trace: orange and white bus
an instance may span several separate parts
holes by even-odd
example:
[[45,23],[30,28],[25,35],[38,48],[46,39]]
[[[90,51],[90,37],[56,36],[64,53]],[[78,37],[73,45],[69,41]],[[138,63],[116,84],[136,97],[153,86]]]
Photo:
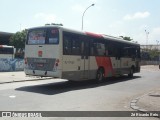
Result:
[[129,42],[118,38],[105,35],[91,33],[89,32],[85,32],[68,29],[60,26],[45,26],[39,27],[29,29],[28,32],[27,39],[25,47],[25,74],[28,75],[38,76],[45,77],[52,77],[66,79],[74,81],[86,80],[91,79],[95,79],[101,82],[105,78],[120,75],[126,74],[131,77],[133,77],[133,73],[140,72],[140,45],[135,43]]

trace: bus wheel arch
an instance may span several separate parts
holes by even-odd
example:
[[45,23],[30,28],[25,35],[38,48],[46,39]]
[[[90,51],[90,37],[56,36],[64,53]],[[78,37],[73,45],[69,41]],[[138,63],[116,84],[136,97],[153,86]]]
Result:
[[105,69],[103,67],[99,67],[96,74],[96,81],[101,82],[104,80],[105,76]]

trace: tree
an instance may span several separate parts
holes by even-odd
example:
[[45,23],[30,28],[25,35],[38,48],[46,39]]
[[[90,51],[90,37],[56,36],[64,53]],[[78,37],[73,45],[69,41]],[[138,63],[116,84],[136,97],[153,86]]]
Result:
[[131,38],[126,36],[125,37],[123,36],[119,36],[125,40],[130,41],[134,40],[132,39]]
[[150,56],[151,60],[157,60],[158,61],[159,60],[159,56],[160,52],[159,53],[158,49],[152,49],[151,51],[151,48],[148,52]]
[[24,31],[17,32],[13,35],[11,36],[10,41],[10,45],[14,46],[16,49],[16,55],[22,57],[22,54],[25,54],[23,52],[25,47],[25,43],[27,34],[27,30],[22,30]]
[[14,46],[15,48],[19,48],[24,49],[25,45],[26,38],[27,32],[27,30],[22,30],[24,31],[17,32],[13,35],[11,36],[10,41],[10,45]]

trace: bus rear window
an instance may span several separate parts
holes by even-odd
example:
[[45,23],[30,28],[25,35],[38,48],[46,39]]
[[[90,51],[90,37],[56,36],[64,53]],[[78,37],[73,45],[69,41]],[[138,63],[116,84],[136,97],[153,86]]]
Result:
[[59,30],[55,28],[51,28],[47,29],[33,29],[28,32],[28,37],[27,37],[28,39],[27,44],[32,45],[36,45],[51,44],[58,44],[59,42]]
[[59,30],[57,29],[49,29],[47,33],[48,33],[48,37],[47,42],[49,44],[58,44],[59,42]]
[[28,37],[28,44],[45,44],[46,34],[45,30],[33,30],[29,32]]

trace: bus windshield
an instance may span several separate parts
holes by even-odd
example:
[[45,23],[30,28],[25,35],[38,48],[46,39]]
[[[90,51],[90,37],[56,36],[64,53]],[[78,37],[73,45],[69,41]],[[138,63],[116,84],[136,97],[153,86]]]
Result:
[[58,44],[59,42],[59,30],[56,28],[52,28],[48,29],[35,29],[29,30],[27,40],[27,44],[32,45],[36,45],[51,44]]

